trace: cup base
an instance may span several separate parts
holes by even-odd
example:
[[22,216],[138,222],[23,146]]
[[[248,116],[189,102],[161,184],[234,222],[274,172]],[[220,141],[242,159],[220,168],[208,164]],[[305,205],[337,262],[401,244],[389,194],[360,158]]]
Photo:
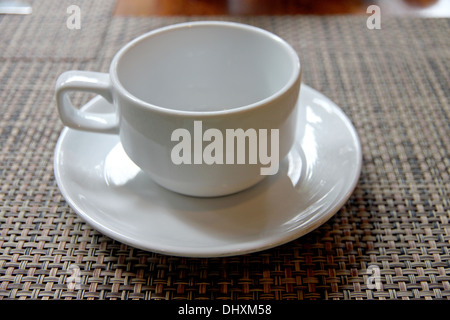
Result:
[[151,175],[152,174],[147,174],[153,181],[162,187],[173,192],[186,196],[189,196],[199,198],[207,198],[222,197],[232,195],[246,190],[256,185],[265,179],[266,176],[262,175],[251,181],[246,184],[241,185],[237,186],[220,186],[220,182],[218,182],[218,186],[214,190],[210,188],[194,187],[190,189],[181,188],[177,185],[172,183],[166,183]]

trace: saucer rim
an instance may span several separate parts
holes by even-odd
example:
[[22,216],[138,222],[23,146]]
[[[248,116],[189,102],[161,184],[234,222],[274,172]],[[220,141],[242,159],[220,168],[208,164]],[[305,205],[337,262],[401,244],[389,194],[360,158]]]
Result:
[[[221,246],[219,250],[215,249],[199,247],[198,248],[169,245],[164,245],[158,244],[154,246],[142,245],[142,241],[117,232],[97,221],[77,205],[64,186],[62,175],[60,168],[59,157],[65,139],[68,133],[76,130],[65,127],[62,131],[55,146],[54,157],[54,173],[57,185],[64,199],[80,218],[94,229],[111,238],[127,245],[143,250],[172,256],[205,258],[235,256],[263,251],[269,249],[288,243],[305,235],[316,229],[325,223],[339,211],[348,200],[353,193],[359,181],[362,167],[362,150],[361,143],[356,130],[351,121],[338,105],[323,94],[309,86],[302,83],[301,89],[309,91],[312,94],[319,97],[327,102],[332,106],[333,112],[345,126],[352,138],[352,144],[355,148],[355,153],[357,161],[354,167],[355,173],[351,177],[351,181],[342,197],[321,214],[319,219],[301,228],[294,231],[288,232],[286,236],[272,236],[264,242],[260,242],[260,240],[253,240],[238,244]],[[101,97],[97,96],[87,103],[83,108],[95,103],[94,99],[101,99]]]

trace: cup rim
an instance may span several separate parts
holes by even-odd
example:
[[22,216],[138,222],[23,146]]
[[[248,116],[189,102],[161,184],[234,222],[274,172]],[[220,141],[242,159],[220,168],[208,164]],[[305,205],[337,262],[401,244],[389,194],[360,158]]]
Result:
[[[160,113],[173,115],[193,117],[206,116],[229,115],[251,110],[264,106],[278,99],[286,93],[296,84],[300,77],[301,71],[301,65],[299,57],[297,53],[289,43],[277,35],[261,28],[245,24],[227,21],[194,21],[175,24],[156,29],[141,35],[129,42],[116,53],[110,65],[110,77],[113,85],[122,95],[131,100],[143,108],[152,110]],[[122,57],[132,48],[138,43],[154,35],[178,29],[197,26],[219,26],[243,29],[264,35],[279,43],[288,53],[293,63],[293,71],[289,79],[283,87],[271,95],[263,99],[257,101],[253,103],[225,110],[205,111],[193,111],[173,109],[153,104],[143,100],[130,93],[122,84],[117,73],[119,63]]]

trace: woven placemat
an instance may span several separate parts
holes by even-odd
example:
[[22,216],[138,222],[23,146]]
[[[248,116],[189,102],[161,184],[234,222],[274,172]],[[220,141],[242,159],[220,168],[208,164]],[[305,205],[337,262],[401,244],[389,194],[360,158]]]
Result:
[[49,60],[94,58],[103,43],[103,39],[115,5],[116,0],[103,0],[99,1],[85,0],[28,0],[23,2],[29,4],[32,8],[32,15],[0,15],[0,28],[2,44],[1,45],[0,58],[9,58],[13,59],[24,58],[45,58]]
[[[360,181],[350,199],[337,214],[322,226],[304,237],[272,249],[242,256],[202,259],[167,256],[137,249],[108,238],[84,223],[67,204],[60,193],[53,176],[53,151],[62,128],[53,96],[55,80],[61,72],[71,69],[106,71],[116,50],[136,36],[157,27],[189,20],[185,18],[106,18],[93,30],[84,30],[83,40],[57,48],[59,60],[50,56],[49,41],[30,44],[30,54],[22,47],[9,48],[10,44],[0,43],[0,205],[0,299],[366,299],[450,299],[449,147],[449,94],[450,46],[448,40],[450,25],[449,19],[382,19],[382,30],[367,30],[365,17],[289,17],[213,17],[214,20],[231,20],[256,25],[278,34],[290,42],[299,53],[304,66],[303,81],[335,101],[351,119],[360,137],[363,150],[363,166]],[[6,31],[6,39],[15,39],[26,31],[19,20],[10,19]],[[74,95],[75,103],[82,104],[88,99],[85,95]],[[49,25],[46,33],[53,35],[63,31]],[[97,7],[90,19],[105,12]]]

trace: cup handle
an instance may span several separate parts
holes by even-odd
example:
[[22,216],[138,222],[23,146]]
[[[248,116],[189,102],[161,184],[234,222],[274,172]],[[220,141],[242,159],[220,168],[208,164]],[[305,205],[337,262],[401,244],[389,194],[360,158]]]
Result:
[[71,91],[81,91],[97,93],[107,100],[109,103],[113,104],[112,87],[109,74],[96,72],[72,70],[62,73],[58,78],[56,84],[56,98],[59,114],[62,121],[66,126],[76,129],[93,132],[110,133],[114,134],[118,133],[119,123],[117,114],[115,112],[107,113],[96,113],[83,111],[76,108],[72,103],[67,93]]

